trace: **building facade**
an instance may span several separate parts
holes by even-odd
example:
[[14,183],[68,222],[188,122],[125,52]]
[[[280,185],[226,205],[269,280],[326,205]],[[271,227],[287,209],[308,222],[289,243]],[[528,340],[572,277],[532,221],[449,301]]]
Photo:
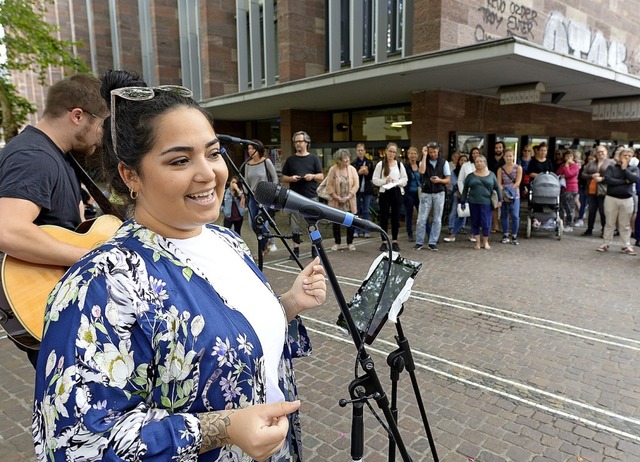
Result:
[[[273,149],[279,160],[292,153],[291,136],[297,129],[309,132],[314,150],[329,162],[332,150],[365,142],[370,149],[378,150],[392,140],[404,148],[437,139],[448,152],[479,144],[484,150],[501,138],[519,149],[524,143],[546,141],[553,147],[573,145],[588,147],[598,140],[611,144],[640,142],[640,58],[636,52],[640,36],[634,32],[640,20],[640,1],[462,0],[259,0],[55,0],[48,16],[60,26],[60,37],[80,42],[75,49],[98,75],[110,67],[137,71],[151,84],[184,84],[215,117],[217,131],[245,138],[258,138]],[[20,92],[42,107],[44,91],[30,75],[15,75]],[[50,70],[50,82],[61,78],[61,69]]]

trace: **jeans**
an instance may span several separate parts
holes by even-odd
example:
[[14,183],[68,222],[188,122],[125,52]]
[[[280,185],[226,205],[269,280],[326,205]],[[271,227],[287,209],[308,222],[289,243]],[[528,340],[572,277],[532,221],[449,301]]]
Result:
[[594,227],[596,218],[596,213],[599,212],[600,214],[600,220],[603,231],[606,224],[606,219],[604,207],[604,196],[589,195],[587,196],[588,208],[588,223],[587,230],[592,231]]
[[361,218],[368,220],[370,219],[370,206],[372,198],[372,194],[365,193],[361,192],[357,192],[356,196],[357,206],[357,215]]
[[503,201],[501,208],[501,216],[502,230],[504,235],[508,234],[509,226],[509,218],[511,218],[511,236],[517,236],[519,228],[520,220],[519,216],[520,208],[520,197],[510,202]]
[[413,237],[413,216],[414,206],[417,210],[419,207],[419,202],[418,191],[410,191],[406,190],[404,197],[405,221],[407,235],[411,238]]
[[580,187],[579,190],[580,209],[579,212],[578,219],[583,220],[584,218],[585,211],[587,206],[587,198],[585,189],[582,187]]
[[454,192],[452,196],[451,210],[449,215],[449,219],[448,226],[451,230],[451,234],[456,236],[461,228],[463,228],[466,224],[466,217],[458,217],[457,212],[457,208],[459,201],[458,195]]
[[420,198],[420,203],[417,223],[416,226],[416,244],[423,245],[425,238],[425,226],[432,208],[433,210],[433,221],[431,225],[431,229],[429,235],[429,245],[437,244],[441,229],[442,218],[445,199],[445,191],[438,193],[423,193]]

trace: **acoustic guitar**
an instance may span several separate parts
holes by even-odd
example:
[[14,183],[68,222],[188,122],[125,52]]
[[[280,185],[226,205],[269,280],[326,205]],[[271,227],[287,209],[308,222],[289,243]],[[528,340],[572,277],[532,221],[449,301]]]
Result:
[[[44,326],[44,316],[46,304],[49,294],[67,270],[63,266],[42,265],[26,262],[0,253],[2,257],[0,268],[0,323],[11,338],[20,344],[31,349],[38,349]],[[97,247],[113,236],[122,223],[116,216],[104,215],[99,218],[82,223],[75,232],[61,227],[48,225],[40,226],[44,231],[59,241],[90,249]]]

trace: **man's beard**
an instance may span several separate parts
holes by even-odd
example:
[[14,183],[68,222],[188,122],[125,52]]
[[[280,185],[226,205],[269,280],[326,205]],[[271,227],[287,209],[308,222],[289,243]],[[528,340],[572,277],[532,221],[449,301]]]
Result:
[[89,156],[95,153],[98,149],[98,145],[94,143],[89,143],[88,138],[89,138],[89,134],[92,128],[87,128],[82,131],[76,134],[74,142],[73,151],[84,156]]

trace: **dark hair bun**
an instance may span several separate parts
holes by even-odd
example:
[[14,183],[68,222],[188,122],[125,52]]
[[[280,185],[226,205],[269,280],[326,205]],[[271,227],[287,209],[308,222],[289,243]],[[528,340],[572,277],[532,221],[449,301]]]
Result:
[[146,87],[147,85],[145,81],[136,73],[122,70],[106,70],[102,77],[101,95],[109,105],[110,103],[111,90],[126,87],[137,86]]

